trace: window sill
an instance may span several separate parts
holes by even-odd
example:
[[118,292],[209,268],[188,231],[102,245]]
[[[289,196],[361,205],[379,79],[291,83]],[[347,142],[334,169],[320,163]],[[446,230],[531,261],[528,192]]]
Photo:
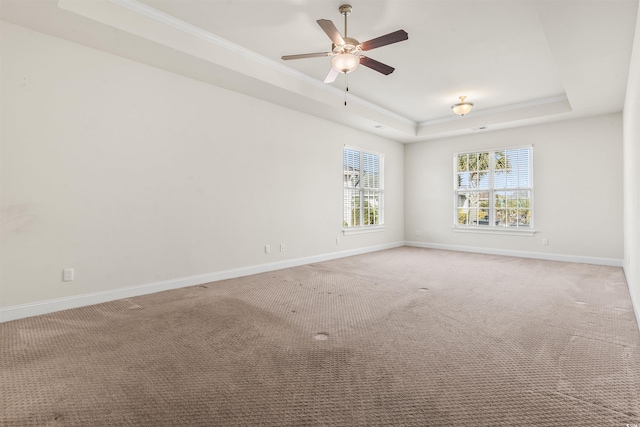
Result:
[[366,233],[381,232],[385,230],[384,224],[380,226],[374,226],[356,227],[344,228],[343,231],[343,235],[347,235],[360,234]]
[[516,228],[500,227],[482,227],[466,226],[468,227],[453,226],[452,228],[454,232],[469,233],[484,234],[505,235],[522,236],[533,237],[537,231],[533,229]]

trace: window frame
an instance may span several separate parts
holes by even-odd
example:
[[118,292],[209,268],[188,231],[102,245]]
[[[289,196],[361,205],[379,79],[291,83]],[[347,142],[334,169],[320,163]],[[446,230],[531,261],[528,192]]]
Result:
[[[536,232],[534,228],[535,209],[534,202],[534,179],[533,175],[534,161],[533,145],[523,145],[488,149],[470,150],[453,154],[453,232],[460,232],[490,234],[502,234],[513,235],[534,236]],[[459,224],[458,213],[459,213],[458,198],[460,193],[468,192],[468,189],[458,189],[458,157],[463,154],[488,153],[489,159],[488,179],[489,181],[487,190],[473,190],[476,191],[485,191],[488,193],[489,205],[487,208],[489,212],[488,225],[475,225]],[[529,177],[529,186],[525,187],[518,187],[496,188],[494,179],[495,167],[495,160],[496,152],[501,152],[520,149],[529,149],[528,169]],[[497,211],[496,207],[495,198],[496,193],[501,191],[529,191],[529,199],[530,221],[529,226],[518,226],[496,225],[496,215]]]
[[[383,153],[344,144],[342,152],[343,154],[343,206],[342,227],[343,235],[358,234],[363,233],[384,231],[385,227],[384,210],[384,161],[385,157]],[[364,159],[365,155],[373,155],[378,157],[378,187],[362,187],[362,174],[357,187],[349,187],[345,178],[345,150],[355,151],[359,153],[360,171],[364,170]],[[359,221],[360,225],[345,226],[345,217],[347,216],[346,192],[347,190],[351,191],[358,190],[360,205],[358,208],[360,213]],[[366,192],[372,192],[378,194],[378,210],[377,215],[378,223],[374,224],[364,225],[365,209],[364,205]],[[351,212],[347,215],[351,216]]]

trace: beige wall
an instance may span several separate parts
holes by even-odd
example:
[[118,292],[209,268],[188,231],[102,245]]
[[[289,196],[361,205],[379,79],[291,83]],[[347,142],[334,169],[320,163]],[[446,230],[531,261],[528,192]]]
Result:
[[[148,66],[3,22],[2,27],[2,165],[1,173],[2,221],[0,308],[68,298],[247,267],[402,242],[404,238],[403,145]],[[342,237],[342,148],[346,144],[385,153],[386,231]],[[76,281],[61,282],[62,268],[75,267]],[[271,255],[264,254],[264,244],[272,245]],[[279,252],[279,243],[285,243],[285,252]]]
[[[572,120],[425,142],[408,145],[405,150],[405,238],[414,242],[462,249],[471,248],[482,250],[500,249],[550,257],[561,256],[621,265],[623,256],[622,207],[622,122],[620,113],[577,120]],[[534,184],[534,227],[537,232],[534,237],[503,235],[457,233],[453,231],[453,154],[461,152],[533,144]],[[549,239],[549,246],[542,246],[543,238]]]

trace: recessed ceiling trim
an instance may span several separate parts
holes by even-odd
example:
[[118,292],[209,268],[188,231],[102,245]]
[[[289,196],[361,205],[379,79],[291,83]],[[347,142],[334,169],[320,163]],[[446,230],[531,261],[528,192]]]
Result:
[[[303,73],[293,69],[279,62],[259,54],[223,38],[135,0],[109,0],[110,3],[167,26],[230,52],[255,63],[268,67],[289,77],[301,81],[336,97],[344,98],[344,92],[336,87],[326,84]],[[67,0],[58,0],[58,7],[103,23],[110,26],[114,26],[114,19],[119,19],[113,14],[107,14],[96,9],[98,2],[82,2]],[[413,129],[417,126],[416,122],[401,115],[357,96],[349,92],[348,99],[349,103],[357,104],[366,109],[374,111]],[[139,34],[142,29],[138,28],[138,35],[159,43],[166,44],[154,38],[152,30],[147,34]],[[336,108],[343,108],[342,103],[336,103]],[[90,7],[95,8],[90,12],[86,9]],[[127,29],[119,26],[120,30],[127,31]],[[102,18],[104,14],[108,19]],[[292,89],[284,87],[288,90]]]
[[[411,57],[390,85],[384,84],[364,73],[355,80],[345,108],[341,82],[328,86],[321,83],[322,77],[308,64],[293,65],[279,60],[284,45],[291,41],[296,52],[304,46],[300,38],[290,39],[310,25],[309,16],[320,16],[327,7],[311,1],[287,0],[274,7],[273,2],[166,0],[36,0],[1,0],[0,17],[5,21],[153,67],[349,127],[401,142],[416,142],[471,132],[474,127],[489,126],[484,132],[615,112],[622,109],[639,0],[591,1],[587,7],[572,1],[491,2],[470,6],[444,0],[429,2],[407,2],[402,13],[402,24],[413,29],[411,46],[386,53],[386,60]],[[468,89],[443,86],[464,80],[472,72],[477,92],[468,93],[476,104],[475,111],[461,119],[449,113],[450,102],[434,104],[438,92],[450,101]],[[434,46],[433,38],[452,29],[461,24],[480,36],[471,41],[458,31]],[[397,18],[374,9],[383,27],[398,25]],[[448,75],[447,81],[424,82],[424,70],[427,66],[431,75]],[[562,101],[539,100],[528,105],[518,102],[566,94]],[[280,64],[269,63],[237,46],[251,47],[252,51]],[[415,49],[429,53],[415,56],[406,53]],[[424,17],[429,15],[432,25],[422,26]],[[215,34],[202,35],[195,27]]]

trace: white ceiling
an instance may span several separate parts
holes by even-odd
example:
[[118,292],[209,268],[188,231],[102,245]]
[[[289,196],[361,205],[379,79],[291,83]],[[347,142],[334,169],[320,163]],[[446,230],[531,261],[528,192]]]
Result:
[[[488,130],[622,111],[639,0],[475,0],[469,1],[447,0],[353,0],[348,24],[349,36],[364,41],[402,28],[409,33],[409,40],[368,51],[367,56],[397,68],[389,77],[362,66],[349,76],[348,106],[344,107],[344,75],[328,86],[322,82],[330,67],[330,58],[322,57],[282,62],[281,55],[329,51],[332,43],[315,21],[330,18],[343,33],[344,21],[337,8],[345,1],[320,0],[0,0],[1,19],[24,26],[347,125],[404,142],[410,142]],[[454,115],[450,108],[461,94],[476,105],[471,113],[463,118]]]

